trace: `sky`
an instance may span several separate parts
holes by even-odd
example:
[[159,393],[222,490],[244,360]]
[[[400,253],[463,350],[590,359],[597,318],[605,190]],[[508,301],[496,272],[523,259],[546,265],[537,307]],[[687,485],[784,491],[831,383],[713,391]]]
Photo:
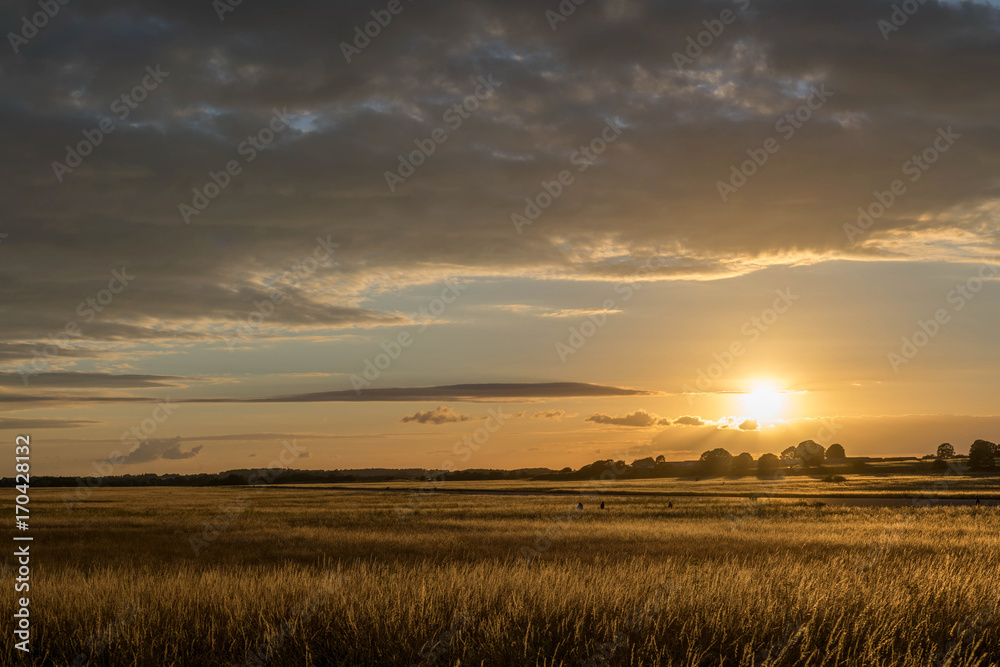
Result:
[[949,441],[963,454],[974,439],[1000,440],[997,397],[1000,315],[1000,8],[985,2],[782,1],[386,2],[98,1],[58,5],[43,17],[36,2],[8,2],[0,12],[8,43],[0,56],[0,195],[0,437],[32,436],[34,474],[210,472],[262,466],[293,450],[296,468],[576,468],[599,458],[690,460],[715,446],[759,456],[808,439],[843,444],[849,456],[925,455]]

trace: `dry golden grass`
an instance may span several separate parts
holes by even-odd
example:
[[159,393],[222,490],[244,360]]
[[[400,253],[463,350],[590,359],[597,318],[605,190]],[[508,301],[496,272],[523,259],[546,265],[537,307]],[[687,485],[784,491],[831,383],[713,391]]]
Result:
[[857,475],[834,470],[847,480],[841,484],[822,481],[826,474],[785,476],[779,479],[759,479],[754,476],[735,478],[708,478],[696,480],[689,478],[623,479],[609,482],[508,480],[435,483],[404,481],[340,484],[331,486],[377,489],[391,488],[396,489],[425,488],[432,486],[444,488],[542,493],[570,493],[587,490],[629,494],[736,495],[785,495],[827,497],[848,496],[874,496],[974,498],[981,495],[1000,496],[1000,477],[991,475],[942,473],[931,475]]
[[[411,501],[405,494],[289,489],[101,489],[72,513],[59,500],[60,490],[33,491],[32,661],[17,656],[9,633],[3,648],[10,664],[73,664],[81,654],[93,665],[352,665],[356,664],[587,665],[1000,665],[1000,508],[899,508],[814,506],[805,502],[694,498],[677,500],[670,511],[662,498],[608,499],[611,510],[601,513],[592,499],[581,514],[569,498],[420,495],[417,512],[400,521],[398,509]],[[203,538],[197,555],[189,539]],[[204,522],[214,519],[217,530],[204,530]],[[10,586],[4,604],[14,606]]]

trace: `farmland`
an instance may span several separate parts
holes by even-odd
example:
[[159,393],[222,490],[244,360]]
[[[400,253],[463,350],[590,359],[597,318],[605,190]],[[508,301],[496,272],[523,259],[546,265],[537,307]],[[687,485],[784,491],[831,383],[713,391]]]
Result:
[[[386,484],[347,490],[260,487],[101,489],[70,511],[57,488],[33,491],[32,657],[20,664],[148,665],[508,664],[547,665],[999,665],[1000,507],[937,507],[916,503],[895,507],[851,507],[790,498],[669,497],[614,495],[632,484],[600,490],[610,509],[601,512],[594,496],[538,495],[466,495],[385,491]],[[953,481],[941,494],[975,492],[986,478]],[[874,490],[876,481],[849,480],[845,485]],[[671,480],[672,493],[701,484]],[[11,662],[16,651],[8,634],[3,649]],[[934,480],[911,480],[907,488],[918,491]],[[634,483],[656,493],[655,479]]]

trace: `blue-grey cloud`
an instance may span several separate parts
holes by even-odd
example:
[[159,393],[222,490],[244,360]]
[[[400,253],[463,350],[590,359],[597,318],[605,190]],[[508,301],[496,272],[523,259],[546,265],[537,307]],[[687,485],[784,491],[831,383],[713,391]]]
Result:
[[180,460],[193,458],[201,452],[203,446],[199,445],[185,451],[181,447],[181,438],[151,439],[140,443],[124,457],[123,463],[128,464],[152,462],[159,459]]

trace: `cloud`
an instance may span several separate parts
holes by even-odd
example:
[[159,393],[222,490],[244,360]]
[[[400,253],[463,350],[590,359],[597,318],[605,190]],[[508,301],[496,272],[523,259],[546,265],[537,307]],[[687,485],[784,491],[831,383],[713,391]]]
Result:
[[620,426],[648,428],[648,427],[669,425],[669,420],[661,418],[656,415],[642,410],[640,410],[621,417],[616,417],[604,414],[594,414],[586,418],[585,421],[601,424]]
[[565,410],[560,409],[554,410],[537,412],[532,415],[532,418],[537,419],[548,419],[561,421],[565,414]]
[[[544,291],[559,300],[551,312],[576,316],[601,302],[563,299],[562,284],[599,280],[622,309],[637,267],[656,259],[646,278],[658,280],[712,280],[839,259],[890,259],[895,266],[996,254],[1000,198],[992,165],[1000,164],[1000,141],[993,103],[1000,12],[988,2],[923,2],[919,16],[886,41],[876,27],[899,0],[845,0],[835,3],[756,0],[714,45],[681,70],[671,59],[719,8],[696,2],[616,2],[577,12],[554,32],[534,1],[471,3],[452,0],[407,4],[405,18],[348,67],[338,46],[371,16],[357,3],[289,1],[265,17],[244,2],[220,29],[208,7],[156,0],[128,4],[94,0],[72,10],[72,20],[52,20],[22,58],[7,54],[0,83],[2,233],[0,355],[8,372],[75,321],[83,333],[58,346],[57,371],[106,354],[184,352],[173,359],[195,373],[219,338],[262,316],[248,336],[255,341],[409,326],[413,294],[373,297],[415,286],[437,289],[446,274],[488,284],[477,301],[530,301]],[[503,386],[312,392],[351,386],[300,383],[204,395],[217,402],[412,401],[418,405],[624,394]],[[490,74],[503,84],[417,173],[391,193],[379,177],[440,124],[443,111],[471,93],[470,80]],[[145,65],[162,62],[170,77],[60,184],[50,166],[108,113],[108,103],[140,82]],[[266,124],[275,105],[287,107],[292,124],[186,226],[176,208],[231,159],[243,139]],[[574,149],[598,137],[609,118],[621,123],[622,134],[536,223],[519,235],[507,221],[565,168]],[[835,94],[725,203],[716,186],[776,132],[775,121],[796,110],[814,86]],[[860,239],[849,239],[843,227],[899,176],[908,188]],[[466,358],[441,340],[421,342],[429,372],[413,362],[413,378],[452,378]],[[962,137],[913,184],[899,167],[929,146],[940,128],[952,127]],[[0,405],[143,401],[117,385],[106,396],[4,394]],[[137,277],[91,320],[80,316],[118,269]],[[287,272],[312,256],[318,238],[338,243],[334,261],[301,278]],[[616,326],[620,332],[644,320],[646,312],[633,300]],[[351,373],[356,350],[330,346],[339,356],[326,366]],[[516,378],[518,366],[503,360],[502,376],[480,368],[473,377]],[[545,341],[542,328],[562,321],[537,318],[531,337],[513,341]],[[513,329],[498,327],[483,336],[484,348]],[[672,437],[700,437],[699,429],[670,429]],[[530,377],[546,377],[544,367],[531,363]],[[473,327],[449,334],[473,341]],[[618,344],[607,338],[594,361]],[[709,325],[696,305],[691,322]],[[738,284],[730,303],[742,303]]]
[[619,309],[602,309],[588,308],[586,309],[564,309],[552,311],[548,311],[540,313],[540,317],[553,318],[579,318],[597,314],[605,315],[612,314],[619,314],[623,311]]
[[193,458],[199,454],[203,447],[202,445],[196,446],[187,451],[181,451],[181,437],[177,437],[170,439],[152,439],[142,442],[125,457],[123,463],[129,464],[150,462],[161,459],[174,460],[180,460]]
[[501,304],[490,306],[491,310],[508,312],[519,315],[527,315],[545,318],[579,318],[597,314],[618,314],[623,312],[619,309],[581,308],[575,308],[553,309],[534,305],[520,304]]
[[706,425],[713,425],[718,429],[729,429],[747,431],[755,431],[760,430],[759,424],[757,420],[749,418],[743,418],[732,416],[727,416],[721,418],[714,422],[707,422]]
[[7,418],[0,418],[0,430],[23,430],[25,431],[35,429],[64,429],[84,427],[102,423],[98,421],[84,420],[58,419],[29,419]]
[[[660,396],[660,392],[573,382],[552,383],[507,383],[467,384],[423,387],[350,390],[339,390],[256,398],[223,397],[179,399],[171,401],[177,403],[285,403],[308,402],[422,402],[430,400],[461,402],[530,401],[537,399],[569,397],[640,396]],[[156,402],[155,398],[115,395],[31,394],[0,392],[0,403],[51,403],[56,402],[75,403],[98,402],[108,403],[123,402]]]
[[[28,343],[8,343],[0,342],[0,361],[30,360],[42,352],[37,345]],[[50,355],[65,358],[83,358],[104,356],[100,351],[51,345],[46,348]]]
[[696,426],[705,426],[707,422],[698,417],[692,416],[683,416],[676,419],[672,422],[673,425]]
[[67,404],[95,402],[100,403],[147,403],[156,402],[156,398],[116,395],[93,395],[71,394],[31,394],[0,392],[0,403],[19,403],[23,404],[42,403],[63,403]]
[[[28,382],[35,387],[84,388],[106,387],[141,388],[178,386],[182,382],[188,382],[192,379],[175,376],[168,376],[82,372],[47,372],[29,375]],[[24,386],[24,380],[19,373],[0,372],[0,386]]]
[[[1000,55],[1000,14],[987,3],[926,3],[919,18],[886,41],[874,25],[892,13],[893,0],[848,0],[838,3],[756,1],[714,46],[680,71],[671,56],[714,15],[704,3],[631,3],[629,13],[575,12],[567,29],[553,32],[533,2],[408,4],[405,31],[389,31],[352,66],[345,64],[338,45],[369,18],[355,3],[289,3],[265,22],[245,7],[228,16],[225,32],[182,4],[154,0],[135,4],[124,17],[114,3],[100,2],[46,28],[46,51],[32,45],[31,59],[4,67],[0,124],[10,131],[0,150],[0,194],[5,202],[3,276],[7,311],[0,327],[8,356],[63,329],[83,299],[106,287],[111,270],[132,267],[137,278],[93,321],[80,324],[88,341],[129,346],[152,340],[207,340],[242,323],[276,286],[296,305],[275,307],[255,337],[319,329],[402,325],[406,316],[359,305],[372,286],[427,284],[460,267],[469,276],[593,279],[618,282],[651,257],[659,260],[650,279],[715,279],[764,269],[847,257],[931,260],[926,234],[995,248],[995,178],[983,165],[1000,161],[1000,141],[982,91],[992,90],[995,74],[983,64]],[[544,181],[568,167],[568,153],[600,134],[609,117],[620,120],[624,131],[599,159],[600,177],[580,173],[569,205],[550,207],[531,234],[514,234],[511,226],[467,224],[469,220],[507,220]],[[471,79],[490,74],[503,84],[475,113],[474,128],[463,126],[415,177],[390,193],[378,175],[397,166],[397,155],[439,125],[443,111],[472,92]],[[169,77],[140,104],[141,123],[124,123],[59,185],[50,166],[71,142],[108,115],[108,103],[142,79],[142,63],[168,62]],[[962,137],[927,173],[933,184],[910,188],[856,245],[842,230],[877,187],[885,190],[903,162],[932,143],[938,127],[952,126]],[[203,212],[185,226],[177,211],[248,135],[266,124],[275,105],[287,106],[292,125]],[[801,105],[813,85],[835,93],[727,203],[720,200],[716,184],[775,131],[775,122]],[[338,242],[337,261],[300,280],[285,273],[311,255],[317,237]],[[663,183],[669,183],[669,210],[664,206]]]
[[446,406],[442,406],[428,411],[418,411],[412,415],[406,416],[400,419],[400,423],[408,423],[412,422],[422,424],[433,424],[437,425],[447,423],[473,421],[473,418],[467,415],[458,413]]
[[379,401],[416,402],[432,399],[460,402],[477,402],[501,400],[525,400],[539,398],[622,396],[653,396],[659,392],[575,382],[555,382],[551,383],[502,383],[468,384],[405,388],[392,388],[330,391],[252,399],[192,399],[192,402],[329,402]]

